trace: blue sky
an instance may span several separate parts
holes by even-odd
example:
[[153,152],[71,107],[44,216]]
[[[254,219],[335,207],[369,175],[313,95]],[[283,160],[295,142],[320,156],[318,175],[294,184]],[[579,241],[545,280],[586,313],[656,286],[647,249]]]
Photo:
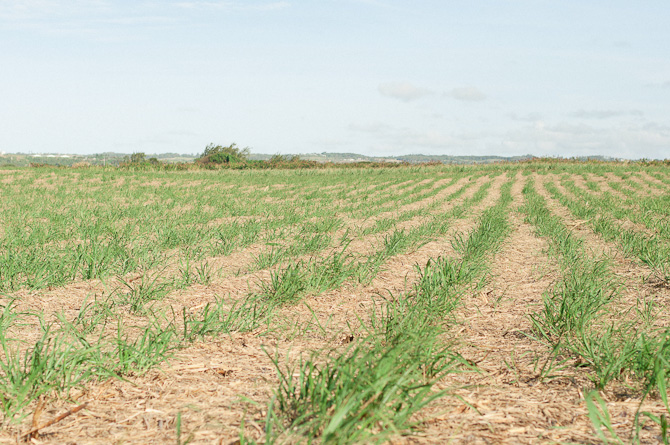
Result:
[[233,142],[261,153],[355,152],[369,155],[436,154],[581,156],[597,154],[625,158],[670,158],[670,2],[501,0],[481,1],[318,0],[310,1],[215,0],[135,1],[77,0],[0,0],[0,152],[98,153],[103,151],[161,153],[165,152],[198,153],[210,142],[226,145]]

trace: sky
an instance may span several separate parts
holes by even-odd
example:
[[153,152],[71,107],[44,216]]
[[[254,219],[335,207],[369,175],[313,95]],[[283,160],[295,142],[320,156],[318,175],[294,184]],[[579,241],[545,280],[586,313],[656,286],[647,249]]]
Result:
[[633,2],[614,0],[285,0],[130,0],[0,0],[0,152],[93,154],[103,152],[200,153],[208,143],[249,147],[253,153],[298,153],[351,152],[374,156],[403,154],[580,156],[597,155],[626,158],[670,158],[670,3],[666,0]]

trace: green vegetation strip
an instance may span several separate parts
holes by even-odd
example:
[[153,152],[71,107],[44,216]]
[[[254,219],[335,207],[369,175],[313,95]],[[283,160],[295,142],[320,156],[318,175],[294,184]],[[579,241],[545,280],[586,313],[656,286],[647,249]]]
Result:
[[[649,267],[657,277],[666,283],[670,284],[670,242],[659,235],[649,235],[630,229],[626,229],[616,222],[611,215],[617,207],[615,201],[607,204],[598,203],[597,199],[586,196],[570,182],[566,180],[565,184],[568,189],[581,199],[572,199],[561,193],[555,185],[551,183],[546,184],[547,191],[556,199],[570,210],[572,214],[579,218],[587,220],[590,227],[606,240],[616,242],[621,250],[626,255],[632,255],[636,257]],[[624,213],[627,218],[638,219],[630,215],[633,211],[625,211],[618,207],[619,211]]]
[[[94,172],[76,176],[64,172],[52,177],[43,172],[44,176],[32,175],[10,184],[1,184],[3,230],[0,237],[0,291],[58,286],[75,279],[101,278],[164,265],[166,252],[181,248],[199,257],[224,255],[258,241],[263,233],[273,233],[281,237],[285,228],[314,218],[335,220],[338,209],[333,206],[307,200],[302,207],[285,200],[291,190],[267,190],[259,188],[253,193],[242,195],[236,190],[243,184],[254,183],[252,175],[222,178],[211,175],[170,175],[170,182],[163,173],[137,175],[124,172]],[[312,175],[295,175],[295,181],[305,186],[322,186],[342,180],[341,174],[319,177]],[[286,181],[283,177],[275,175],[253,175],[267,181]],[[378,180],[388,180],[388,174],[372,176]],[[359,179],[353,177],[349,187],[353,187]],[[222,219],[230,219],[224,223],[215,223]]]
[[[467,237],[457,237],[453,245],[461,256],[459,260],[444,258],[429,261],[423,269],[419,269],[419,278],[412,291],[388,298],[378,311],[374,310],[367,333],[343,351],[316,351],[307,359],[284,366],[276,356],[274,360],[281,381],[269,406],[265,429],[265,443],[317,440],[324,443],[384,442],[391,436],[405,433],[417,425],[414,415],[433,400],[446,393],[433,391],[434,384],[446,374],[460,371],[469,364],[441,340],[452,311],[458,306],[464,287],[482,285],[486,258],[498,249],[510,229],[507,219],[511,182],[503,185],[501,201],[482,215],[477,228]],[[248,442],[242,431],[242,442]]]
[[[224,256],[258,242],[276,244],[276,240],[293,239],[310,251],[310,244],[328,244],[325,234],[342,226],[337,214],[355,211],[317,199],[333,191],[320,192],[317,187],[332,184],[342,186],[333,180],[351,180],[343,191],[351,190],[363,179],[355,175],[349,178],[338,175],[319,177],[295,174],[297,181],[309,189],[293,195],[291,188],[271,190],[259,189],[242,197],[225,186],[239,187],[250,175],[229,179],[230,183],[216,183],[221,178],[198,175],[183,177],[172,174],[174,181],[169,181],[162,175],[149,175],[137,186],[114,186],[119,179],[132,184],[140,181],[135,176],[116,172],[94,172],[82,177],[66,175],[28,178],[17,184],[3,185],[3,230],[0,237],[0,291],[14,291],[22,288],[37,289],[64,285],[73,280],[101,278],[166,267],[166,255],[184,270],[182,287],[190,284],[190,265],[210,256]],[[370,191],[355,196],[367,205],[366,217],[372,217],[385,210],[381,205],[394,196],[387,193],[375,199],[367,199]],[[422,193],[410,189],[397,198],[405,202],[427,199],[458,180],[458,173],[451,181]],[[416,175],[405,173],[394,179],[387,173],[371,175],[384,186]],[[258,172],[255,176],[269,176],[268,181],[284,181],[284,177]],[[421,213],[415,210],[402,216],[408,219]],[[203,183],[189,187],[189,180]],[[304,240],[311,234],[320,238]],[[98,186],[87,188],[89,181]],[[26,191],[32,189],[32,196],[26,196]],[[297,197],[302,205],[295,203]]]
[[[90,380],[142,373],[168,358],[175,350],[203,337],[238,331],[254,330],[265,323],[269,328],[274,309],[285,304],[295,303],[300,295],[319,292],[337,287],[352,276],[371,279],[386,259],[416,245],[428,234],[425,226],[422,230],[407,232],[401,231],[385,238],[383,247],[364,262],[351,262],[351,255],[345,253],[346,246],[326,259],[291,265],[271,277],[269,283],[261,283],[261,292],[253,294],[242,301],[228,304],[222,299],[207,305],[200,312],[193,314],[184,311],[180,320],[153,309],[149,302],[163,298],[169,290],[168,286],[158,278],[160,274],[150,275],[144,274],[137,280],[125,284],[125,291],[113,292],[105,298],[83,305],[78,316],[72,321],[59,314],[56,321],[47,322],[45,315],[32,313],[18,314],[11,299],[4,307],[0,327],[0,342],[2,346],[0,385],[2,392],[0,396],[5,421],[18,421],[25,415],[24,409],[34,400],[45,394],[66,393]],[[35,325],[34,319],[43,328],[37,343],[27,344],[17,335],[23,325]],[[125,317],[117,312],[118,307],[126,307],[133,313],[144,315],[138,326],[128,326]],[[489,186],[488,182],[462,206],[470,205],[484,198]],[[198,279],[204,283],[209,271],[196,268]],[[440,226],[431,225],[427,228],[446,228],[444,221]],[[453,214],[463,215],[465,211],[461,208]],[[460,196],[465,187],[451,195]]]
[[[617,297],[619,286],[610,270],[606,259],[597,259],[590,256],[579,238],[575,237],[557,216],[551,214],[543,198],[536,192],[532,181],[528,181],[523,190],[526,200],[522,210],[526,215],[526,221],[532,224],[540,236],[547,237],[551,246],[550,254],[556,258],[561,268],[561,279],[544,297],[544,306],[541,312],[532,316],[534,327],[540,338],[552,346],[553,357],[543,366],[543,377],[549,377],[552,370],[567,363],[561,356],[566,354],[577,359],[576,365],[589,368],[593,373],[591,378],[596,388],[601,389],[614,380],[621,380],[628,376],[639,382],[643,401],[655,390],[659,391],[663,401],[667,400],[666,386],[670,359],[670,330],[658,331],[646,329],[640,319],[612,321],[608,316],[608,304]],[[591,393],[587,398],[596,430],[601,434],[600,426],[608,419],[596,393]],[[642,417],[646,414],[638,410],[635,417],[635,430],[631,436],[631,440],[637,440],[643,424]],[[646,418],[661,424],[666,421],[647,414]],[[663,429],[664,440],[669,440],[668,431]],[[614,433],[610,425],[609,432]]]

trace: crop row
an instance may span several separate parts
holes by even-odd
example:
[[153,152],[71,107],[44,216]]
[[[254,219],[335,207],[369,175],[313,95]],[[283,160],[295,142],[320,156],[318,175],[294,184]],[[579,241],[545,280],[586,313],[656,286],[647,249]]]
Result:
[[[642,175],[627,167],[605,168],[596,164],[580,170],[572,166],[515,166],[372,171],[369,178],[357,170],[331,172],[244,172],[233,175],[128,173],[109,172],[46,178],[30,171],[3,187],[0,257],[0,292],[4,292],[0,317],[0,405],[5,426],[22,422],[39,399],[64,396],[91,381],[133,377],[159,365],[177,351],[205,339],[237,332],[274,335],[287,311],[328,291],[369,286],[395,257],[417,251],[430,242],[449,242],[455,254],[436,256],[416,267],[416,280],[403,292],[390,293],[358,315],[359,332],[348,346],[315,350],[290,363],[273,356],[278,379],[273,398],[267,402],[263,439],[266,443],[317,440],[325,442],[378,441],[415,428],[425,405],[448,394],[434,387],[450,373],[474,369],[449,340],[459,305],[489,279],[488,266],[512,229],[509,220],[513,181],[524,181],[522,216],[549,245],[548,255],[559,264],[560,278],[543,294],[541,309],[531,314],[533,339],[547,345],[548,355],[539,376],[550,381],[555,370],[586,369],[595,391],[625,380],[641,398],[630,440],[637,441],[649,422],[659,424],[664,440],[669,440],[663,417],[643,411],[642,401],[657,396],[667,405],[670,332],[656,327],[654,307],[638,301],[635,309],[620,314],[622,282],[612,271],[610,259],[592,253],[558,215],[551,213],[545,199],[553,199],[605,240],[613,241],[625,256],[635,258],[667,285],[670,251],[666,215],[668,174],[651,170]],[[105,291],[84,301],[74,316],[70,312],[30,310],[21,289],[52,287],[94,278],[106,279]],[[239,294],[206,299],[194,310],[180,304],[173,291],[196,292],[200,287],[234,278],[254,282]],[[586,402],[597,434],[605,440],[622,440],[598,391],[587,393]],[[233,270],[216,271],[217,260],[235,253],[248,260]],[[446,237],[458,219],[474,222],[471,230]],[[610,188],[628,199],[617,198],[592,180],[595,175],[606,179]],[[251,442],[260,436],[242,426],[240,441]],[[648,230],[626,228],[625,221],[639,224]],[[544,199],[535,188],[541,186],[547,191]]]
[[[417,247],[444,232],[450,218],[464,217],[469,206],[481,201],[488,191],[488,181],[472,197],[445,213],[434,214],[433,218],[409,230],[396,230],[384,236],[380,247],[363,259],[346,252],[348,242],[343,242],[339,250],[322,259],[315,257],[309,261],[291,262],[271,273],[269,281],[258,284],[259,290],[239,301],[231,302],[221,299],[206,305],[201,311],[195,314],[184,311],[178,317],[152,307],[146,308],[146,303],[164,298],[170,289],[156,276],[142,275],[138,281],[128,283],[125,292],[112,293],[108,298],[85,303],[73,321],[57,313],[54,322],[40,313],[18,313],[11,301],[6,304],[0,337],[3,347],[2,359],[4,396],[3,401],[5,419],[20,420],[24,407],[45,393],[66,391],[89,380],[142,372],[161,362],[175,350],[205,336],[226,332],[253,330],[264,324],[269,327],[276,308],[299,299],[304,295],[317,293],[340,286],[347,280],[365,282],[373,279],[389,258]],[[42,326],[34,344],[24,344],[27,325]],[[142,322],[128,327],[128,317],[123,315],[123,307],[137,314],[143,314]],[[462,187],[448,198],[460,196],[467,187]],[[198,276],[206,275],[208,271],[199,271]],[[288,250],[287,258],[296,251]],[[11,335],[22,331],[22,336]]]
[[[263,202],[269,197],[259,192],[239,198],[231,197],[228,188],[223,195],[212,190],[180,194],[177,190],[148,188],[131,191],[133,206],[118,206],[114,204],[113,189],[99,190],[93,194],[75,187],[68,189],[66,184],[57,191],[37,190],[33,199],[21,199],[21,187],[14,188],[4,195],[7,203],[14,203],[3,211],[3,234],[0,246],[0,290],[14,290],[24,287],[36,289],[63,285],[73,280],[123,275],[136,270],[148,270],[165,264],[165,256],[177,256],[173,262],[199,260],[208,256],[224,255],[257,242],[271,243],[292,236],[298,241],[311,234],[318,235],[339,227],[341,216],[370,218],[388,209],[389,194],[366,198],[374,193],[374,188],[350,198],[357,202],[366,201],[365,214],[356,215],[359,204],[347,204],[346,200],[339,206],[330,204],[332,190],[317,199],[308,200],[310,191],[291,196],[301,200],[300,206],[292,201],[286,202],[287,195],[273,196],[269,202]],[[430,198],[449,184],[432,187],[433,179],[422,184],[415,184],[394,194],[400,204]],[[383,178],[382,187],[388,187],[388,178]],[[85,204],[90,200],[96,204]]]
[[[653,328],[649,321],[655,315],[643,310],[631,311],[623,318],[611,306],[619,299],[622,283],[612,274],[609,259],[605,257],[595,257],[584,247],[582,239],[571,233],[560,218],[549,211],[544,199],[537,193],[533,182],[529,180],[524,189],[526,204],[522,210],[539,235],[548,238],[551,248],[549,252],[560,263],[561,279],[544,294],[542,311],[531,316],[537,337],[551,346],[552,355],[541,370],[544,378],[559,368],[566,368],[571,360],[574,366],[587,367],[595,389],[603,389],[612,381],[630,378],[639,384],[639,390],[643,393],[642,401],[654,391],[658,391],[670,413],[665,386],[670,368],[670,330]],[[619,439],[613,428],[604,403],[597,392],[591,392],[587,398],[591,418],[599,435],[608,442],[601,427],[605,427],[612,437]],[[593,225],[594,231],[606,237],[618,240],[625,250],[628,240],[616,225],[609,225],[602,215]],[[663,426],[663,419],[638,409],[635,416],[635,429],[630,437],[630,441],[638,441],[646,418],[661,425],[664,440],[668,441],[668,432]],[[581,216],[577,202],[569,200],[549,182],[544,186],[557,199]],[[637,307],[652,310],[651,306],[638,303]],[[637,253],[636,249],[623,251]]]

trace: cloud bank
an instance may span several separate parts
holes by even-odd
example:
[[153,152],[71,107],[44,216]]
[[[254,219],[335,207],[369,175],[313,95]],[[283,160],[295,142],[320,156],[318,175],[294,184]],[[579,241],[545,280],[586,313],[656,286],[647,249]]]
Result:
[[475,87],[470,86],[461,87],[455,88],[444,94],[447,96],[460,101],[469,101],[474,102],[486,100],[487,96],[481,91]]
[[240,10],[263,11],[269,11],[283,9],[289,7],[290,3],[286,1],[264,2],[256,4],[252,4],[247,2],[233,1],[214,1],[193,0],[189,1],[184,1],[176,3],[176,6],[188,9],[205,9],[228,10]]
[[393,82],[379,85],[378,90],[384,96],[399,100],[405,102],[410,102],[433,93],[430,90],[417,87],[408,82]]
[[568,114],[572,117],[591,119],[606,119],[615,117],[628,116],[643,116],[643,112],[639,110],[579,110]]

